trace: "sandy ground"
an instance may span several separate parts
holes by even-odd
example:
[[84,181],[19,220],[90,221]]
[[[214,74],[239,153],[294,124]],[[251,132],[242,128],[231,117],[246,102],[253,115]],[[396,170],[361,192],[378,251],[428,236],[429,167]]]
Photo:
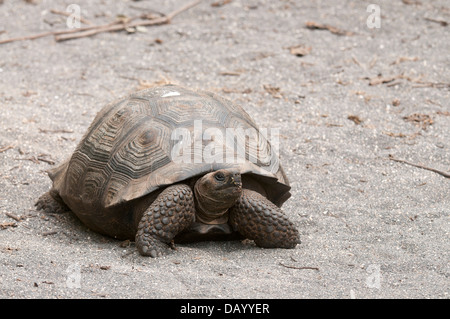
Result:
[[[302,1],[235,0],[228,1],[205,1],[176,17],[168,24],[59,42],[50,37],[0,44],[0,298],[449,298],[449,245],[450,179],[433,171],[390,160],[389,156],[448,173],[450,168],[450,108],[449,104],[450,62],[450,7],[448,1],[374,1],[380,10],[379,28],[369,28],[378,21],[372,17],[366,1]],[[123,243],[91,232],[70,214],[48,216],[34,209],[34,201],[52,185],[45,172],[69,156],[96,114],[104,104],[141,88],[166,81],[216,92],[242,105],[260,126],[280,129],[280,158],[292,185],[292,198],[282,207],[300,231],[302,244],[291,250],[258,248],[251,242],[209,242],[180,245],[175,253],[157,259],[145,258],[138,254],[133,243]],[[66,28],[66,17],[51,13],[51,9],[65,11],[68,5],[76,4],[85,18],[97,24],[109,23],[119,15],[130,17],[150,12],[171,12],[184,5],[185,1],[87,1],[39,1],[34,5],[17,0],[6,0],[0,6],[0,40]],[[321,26],[324,30],[307,28],[308,22]]]

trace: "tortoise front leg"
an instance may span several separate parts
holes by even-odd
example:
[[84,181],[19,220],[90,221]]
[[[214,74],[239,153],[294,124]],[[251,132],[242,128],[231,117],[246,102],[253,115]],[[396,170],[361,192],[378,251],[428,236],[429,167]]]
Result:
[[174,237],[180,232],[189,227],[194,220],[195,216],[194,200],[192,191],[189,186],[182,184],[177,184],[168,187],[162,192],[158,196],[155,200],[145,212],[139,223],[136,238],[136,245],[141,255],[155,257],[163,255],[167,252]]
[[250,240],[252,238],[259,247],[272,248],[293,248],[300,243],[299,233],[294,225],[285,215],[281,209],[267,199],[267,198],[256,192],[248,189],[244,189],[241,196],[236,203],[230,210],[230,223],[234,229]]

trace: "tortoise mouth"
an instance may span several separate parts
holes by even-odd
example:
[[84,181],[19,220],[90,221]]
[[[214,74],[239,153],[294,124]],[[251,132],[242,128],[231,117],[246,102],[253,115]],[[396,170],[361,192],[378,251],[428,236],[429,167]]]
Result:
[[233,177],[232,175],[230,179],[230,183],[233,187],[233,185],[239,188],[240,190],[242,187],[242,179],[240,174],[235,174]]
[[224,174],[225,183],[223,184],[226,184],[230,186],[240,186],[242,182],[242,178],[240,172],[236,170],[231,170],[223,169],[225,170],[220,170],[216,171],[216,174]]
[[214,192],[210,194],[215,197],[215,199],[221,204],[217,205],[222,208],[227,207],[227,208],[231,207],[240,196],[242,192],[242,183],[239,176],[239,180],[231,180],[227,182],[227,183],[216,188]]
[[236,175],[232,175],[228,176],[227,181],[219,186],[216,187],[217,190],[224,190],[228,189],[231,191],[235,190],[236,191],[240,192],[242,189],[242,182],[241,175],[239,174],[234,174]]

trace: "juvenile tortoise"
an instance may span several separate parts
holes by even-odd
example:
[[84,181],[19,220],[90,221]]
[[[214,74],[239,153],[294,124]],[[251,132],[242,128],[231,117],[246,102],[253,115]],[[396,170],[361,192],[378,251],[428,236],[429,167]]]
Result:
[[140,91],[107,105],[100,111],[70,158],[60,166],[48,172],[53,184],[51,190],[40,197],[36,203],[37,208],[49,212],[57,212],[69,209],[87,226],[94,231],[119,239],[135,239],[137,248],[141,255],[156,257],[166,253],[174,243],[202,240],[220,240],[242,238],[252,239],[259,247],[276,248],[293,248],[300,242],[298,230],[279,208],[291,196],[289,183],[276,155],[266,137],[262,136],[255,123],[242,108],[210,92],[194,91],[173,84]]

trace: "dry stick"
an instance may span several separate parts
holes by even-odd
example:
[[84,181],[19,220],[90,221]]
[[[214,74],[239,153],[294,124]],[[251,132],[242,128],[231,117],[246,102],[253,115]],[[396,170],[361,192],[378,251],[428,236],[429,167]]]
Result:
[[15,38],[11,38],[3,40],[0,40],[0,44],[1,44],[18,41],[32,40],[43,37],[49,36],[55,34],[55,32],[51,31],[52,32],[47,32],[33,35],[29,36],[19,37]]
[[[89,26],[91,27],[86,27],[67,30],[65,30],[51,31],[33,35],[21,37],[13,38],[2,40],[0,40],[0,44],[19,41],[32,40],[52,35],[56,35],[70,33],[74,33],[87,30],[98,28],[98,26]],[[111,25],[119,23],[116,21],[112,23],[111,24]]]
[[0,148],[0,153],[4,152],[10,149],[14,148],[14,147],[13,145],[10,145]]
[[100,27],[103,27],[116,25],[119,23],[123,23],[120,21],[115,21],[111,23],[103,26],[93,26],[78,28],[68,30],[64,30],[52,31],[42,33],[29,36],[13,38],[2,40],[0,41],[0,45],[1,44],[18,41],[32,40],[52,35],[56,36],[61,34],[65,34],[76,33],[89,30],[96,29]]
[[40,235],[44,236],[47,236],[56,234],[59,232],[55,231],[46,231],[48,232],[44,232]]
[[168,14],[167,17],[169,21],[169,22],[177,15],[199,4],[202,0],[196,0],[177,10],[173,11],[173,12]]
[[17,227],[17,224],[12,222],[6,222],[4,223],[0,223],[0,229],[5,229],[9,227]]
[[44,133],[74,133],[74,131],[72,130],[61,129],[51,130],[43,129],[39,128],[39,132]]
[[287,268],[293,269],[297,269],[301,270],[306,269],[315,270],[319,271],[319,268],[317,267],[311,267],[305,266],[301,267],[286,265],[280,262],[279,265],[280,265]]
[[394,158],[392,155],[389,155],[389,159],[398,162],[403,163],[416,167],[431,171],[441,175],[447,178],[450,178],[450,174],[443,171],[421,165],[409,162],[408,161]]
[[[119,30],[123,28],[122,27],[126,23],[121,20],[117,20],[107,24],[98,26],[98,25],[94,26],[79,28],[68,30],[58,31],[54,33],[56,42],[57,41],[62,41],[70,39],[67,35],[67,39],[63,37],[67,34],[78,33],[85,33],[94,32],[91,34],[83,35],[82,37],[88,36],[91,35],[96,34],[98,29],[101,29],[100,33],[101,32],[105,32],[104,30],[110,27],[112,28],[116,26],[120,26]],[[127,23],[134,20],[139,18],[138,16],[134,17],[127,20]],[[75,36],[71,38],[77,38],[81,36],[79,36]],[[61,40],[60,37],[57,36],[61,35]]]
[[[72,14],[71,13],[57,10],[55,9],[51,9],[50,12],[54,14],[57,14],[62,15],[68,17]],[[93,25],[93,23],[92,22],[81,17],[80,18],[80,22],[81,22],[88,25]]]
[[51,165],[55,165],[55,162],[51,160],[43,158],[44,157],[37,157],[37,160],[40,161],[45,162]]
[[[71,29],[67,30],[67,29],[63,30],[51,31],[33,35],[21,37],[13,38],[2,40],[1,39],[0,44],[8,43],[11,42],[28,40],[32,40],[52,35],[56,36],[62,34],[76,33],[89,30],[96,29],[100,27],[103,27],[116,25],[123,22],[119,20],[110,23],[106,25],[100,26],[91,26]],[[130,21],[135,19],[139,17],[134,17],[136,18],[132,18],[128,21]]]
[[308,20],[305,24],[308,29],[315,30],[315,29],[320,30],[327,30],[334,34],[339,35],[344,35],[349,36],[356,35],[352,32],[343,30],[339,29],[339,28],[324,24],[320,24],[315,22],[309,21]]
[[25,158],[15,158],[15,160],[28,160],[36,164],[40,164],[40,162],[45,162],[51,165],[54,165],[55,163],[54,161],[47,159],[44,158],[40,156],[31,156],[33,157]]
[[[120,21],[115,21],[109,24],[98,26],[92,26],[67,30],[51,31],[33,35],[2,40],[0,40],[0,44],[2,44],[19,41],[32,40],[52,35],[55,36],[56,41],[61,41],[93,35],[101,32],[116,31],[123,30],[130,27],[139,26],[162,24],[166,24],[170,22],[175,16],[189,9],[194,6],[199,4],[202,0],[197,0],[169,14],[165,17],[142,22],[138,23],[130,24],[125,24]],[[76,35],[70,38],[69,36],[65,37],[58,37],[59,35],[70,34],[72,33],[82,33],[82,36]],[[85,33],[83,32],[93,30],[92,33],[83,34]],[[134,18],[129,21],[136,19]]]
[[136,25],[136,23],[130,24],[120,23],[122,24],[115,24],[113,25],[109,24],[101,26],[97,26],[97,27],[91,30],[76,33],[72,34],[63,34],[55,36],[55,40],[58,42],[74,39],[92,36],[99,33],[108,32],[118,31],[140,25],[140,26],[147,25],[155,25],[168,23],[166,17],[162,18],[159,18],[148,21],[142,22],[143,24]]
[[415,81],[413,82],[418,83],[418,85],[414,85],[413,88],[424,88],[428,87],[439,88],[450,88],[450,83],[434,82],[427,82]]
[[443,20],[434,19],[425,17],[424,19],[428,21],[438,23],[442,26],[447,26],[448,24],[449,23]]
[[99,33],[106,32],[110,32],[123,30],[139,26],[148,26],[166,24],[170,23],[173,18],[177,15],[199,4],[202,0],[197,0],[179,9],[168,14],[167,16],[146,21],[137,22],[133,23],[123,23],[119,25],[109,25],[99,26],[98,28],[84,32],[80,32],[76,34],[70,35],[65,35],[55,36],[55,41],[62,41],[79,38],[91,36]]
[[14,214],[7,212],[5,212],[5,215],[19,222],[20,222],[22,218],[17,216]]

